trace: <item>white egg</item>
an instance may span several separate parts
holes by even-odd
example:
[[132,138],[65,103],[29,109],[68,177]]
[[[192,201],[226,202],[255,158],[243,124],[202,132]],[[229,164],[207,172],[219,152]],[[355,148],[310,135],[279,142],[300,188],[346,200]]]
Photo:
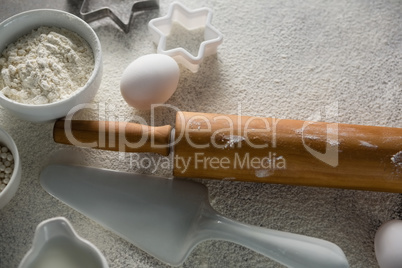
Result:
[[380,227],[377,231],[375,237],[375,252],[378,263],[381,268],[402,268],[402,220],[391,220]]
[[150,55],[141,56],[130,64],[128,66],[123,72],[120,84],[121,93],[124,99],[129,105],[141,110],[149,110],[152,104],[163,104],[171,97],[177,88],[179,79],[180,72],[179,67],[175,60],[169,56],[161,54],[148,54]]

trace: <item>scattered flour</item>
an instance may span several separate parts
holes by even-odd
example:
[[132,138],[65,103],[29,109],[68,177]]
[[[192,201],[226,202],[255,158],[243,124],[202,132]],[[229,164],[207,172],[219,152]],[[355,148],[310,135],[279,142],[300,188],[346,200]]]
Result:
[[39,27],[28,34],[20,38],[5,49],[0,56],[0,91],[7,97],[18,102],[28,104],[43,104],[55,102],[66,98],[85,85],[89,78],[94,68],[94,60],[93,53],[87,42],[75,33],[65,29],[53,27]]
[[327,139],[327,143],[331,146],[338,146],[340,144],[339,140],[335,139]]
[[306,138],[312,140],[318,140],[321,139],[317,136],[311,135],[304,135],[301,137]]
[[222,138],[222,139],[225,143],[224,148],[234,148],[235,144],[236,144],[245,140],[245,138],[241,136],[233,135],[224,135]]
[[296,129],[295,132],[297,134],[302,135],[304,130],[303,128],[299,129]]
[[266,169],[257,169],[259,170],[255,170],[255,176],[259,178],[262,178],[269,177],[271,174],[270,170]]
[[397,153],[391,157],[391,159],[392,163],[393,163],[398,167],[402,168],[402,151],[401,151]]
[[360,145],[367,147],[374,148],[378,148],[378,146],[376,145],[374,145],[368,142],[364,141],[361,141],[360,139]]
[[201,123],[197,121],[193,122],[191,122],[190,125],[190,127],[194,128],[194,124],[196,126],[199,131],[201,128]]

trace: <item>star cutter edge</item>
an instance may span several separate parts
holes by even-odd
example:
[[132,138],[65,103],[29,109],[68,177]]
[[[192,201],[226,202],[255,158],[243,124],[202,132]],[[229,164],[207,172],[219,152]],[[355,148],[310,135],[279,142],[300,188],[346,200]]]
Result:
[[[164,54],[172,57],[178,62],[194,73],[198,72],[199,66],[205,57],[217,53],[217,48],[223,41],[223,35],[211,24],[212,16],[212,10],[206,7],[192,10],[188,9],[178,2],[173,2],[169,7],[167,15],[153,19],[148,24],[148,28],[152,35],[154,44],[157,44],[157,53]],[[188,30],[204,27],[204,41],[200,43],[197,56],[193,55],[183,48],[181,47],[166,50],[166,41],[171,29],[172,25],[175,21],[179,23]]]
[[108,17],[122,29],[126,33],[128,33],[130,29],[130,25],[132,21],[133,15],[135,12],[157,9],[159,8],[159,0],[151,0],[135,1],[131,9],[130,17],[128,23],[124,23],[109,7],[104,7],[87,12],[86,11],[88,8],[90,0],[84,0],[81,6],[80,11],[80,15],[83,20],[89,23],[100,19]]

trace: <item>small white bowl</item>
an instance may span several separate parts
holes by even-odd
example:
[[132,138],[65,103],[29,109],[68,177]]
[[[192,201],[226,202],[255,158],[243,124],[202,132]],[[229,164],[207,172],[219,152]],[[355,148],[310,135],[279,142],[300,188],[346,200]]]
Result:
[[39,224],[36,229],[31,249],[26,254],[19,264],[18,268],[45,267],[84,267],[88,268],[92,267],[101,268],[109,268],[108,264],[105,258],[98,248],[88,241],[82,238],[77,234],[68,220],[63,217],[56,217],[44,221]]
[[18,152],[17,147],[14,141],[8,133],[1,129],[0,130],[0,145],[5,146],[10,150],[13,156],[14,160],[14,169],[11,177],[9,182],[5,188],[0,192],[0,209],[4,207],[12,198],[15,194],[19,186],[21,178],[21,167],[20,160]]
[[12,100],[0,93],[0,105],[11,111],[15,115],[28,121],[39,122],[44,122],[63,117],[68,114],[70,110],[78,105],[91,102],[98,90],[101,82],[102,74],[102,58],[100,41],[92,28],[84,21],[76,16],[66,12],[58,10],[46,9],[38,9],[20,13],[11,17],[0,23],[0,53],[10,44],[14,42],[20,37],[41,26],[52,26],[67,29],[76,33],[88,42],[93,51],[95,64],[92,74],[84,87],[77,90],[71,97],[53,103],[38,105],[23,104]]

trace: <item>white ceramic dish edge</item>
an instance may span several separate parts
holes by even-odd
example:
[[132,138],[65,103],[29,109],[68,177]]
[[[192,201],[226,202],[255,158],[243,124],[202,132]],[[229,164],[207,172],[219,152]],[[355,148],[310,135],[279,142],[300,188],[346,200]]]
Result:
[[110,268],[104,256],[97,247],[96,248],[93,244],[79,236],[75,231],[71,224],[66,218],[62,217],[54,217],[41,222],[36,228],[34,237],[31,249],[28,251],[19,264],[18,268],[29,268],[34,262],[41,252],[41,250],[46,244],[49,240],[58,236],[65,236],[83,245],[93,252],[94,252],[102,266],[98,268]]

